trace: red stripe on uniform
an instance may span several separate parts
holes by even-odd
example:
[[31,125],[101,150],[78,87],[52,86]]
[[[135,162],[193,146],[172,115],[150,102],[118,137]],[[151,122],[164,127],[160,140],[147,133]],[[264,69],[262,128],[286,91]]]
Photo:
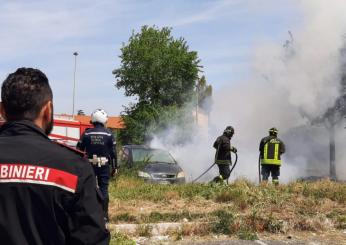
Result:
[[54,186],[59,187],[66,190],[74,193],[77,187],[78,177],[70,173],[60,170],[41,166],[24,164],[14,164],[0,163],[0,183],[25,183],[40,184]]
[[75,175],[70,174],[70,173],[55,169],[50,169],[50,173],[48,177],[48,182],[52,182],[66,187],[71,189],[75,191],[76,190],[78,177]]

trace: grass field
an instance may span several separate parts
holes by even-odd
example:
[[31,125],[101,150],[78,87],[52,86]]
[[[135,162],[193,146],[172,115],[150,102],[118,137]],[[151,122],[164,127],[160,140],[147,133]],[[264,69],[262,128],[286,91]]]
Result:
[[[163,222],[188,222],[189,224],[176,234],[170,234],[178,239],[183,236],[194,235],[202,236],[210,234],[223,234],[243,239],[254,240],[260,233],[285,234],[292,232],[326,232],[338,229],[346,229],[346,184],[324,180],[316,182],[297,182],[279,186],[267,185],[259,186],[244,179],[240,179],[229,185],[201,184],[169,185],[158,185],[146,183],[138,179],[129,172],[124,172],[111,182],[110,189],[110,223],[128,223],[143,224],[142,228],[138,231],[138,235],[149,236],[150,232],[145,224]],[[121,234],[113,234],[112,242],[120,238],[126,244],[131,244],[131,240]],[[203,224],[194,226],[190,223]]]

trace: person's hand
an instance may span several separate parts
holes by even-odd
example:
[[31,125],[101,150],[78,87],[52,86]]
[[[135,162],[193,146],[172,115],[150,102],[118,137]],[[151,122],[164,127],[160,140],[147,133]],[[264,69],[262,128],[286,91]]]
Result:
[[232,145],[231,151],[235,153],[237,153],[237,148],[233,146]]
[[118,173],[118,169],[117,168],[113,168],[111,174],[112,178],[113,177]]

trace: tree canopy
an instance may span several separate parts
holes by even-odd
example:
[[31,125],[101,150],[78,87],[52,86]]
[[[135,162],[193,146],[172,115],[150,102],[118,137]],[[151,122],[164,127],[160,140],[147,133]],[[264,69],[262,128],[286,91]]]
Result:
[[199,66],[200,61],[197,56],[197,52],[188,50],[190,49],[183,37],[174,40],[171,34],[171,28],[165,27],[161,29],[154,27],[143,26],[139,33],[132,33],[128,43],[121,48],[121,64],[120,68],[114,70],[113,73],[117,79],[116,84],[116,88],[125,88],[125,96],[137,96],[139,101],[162,105],[162,106],[175,105],[182,106],[185,102],[189,100],[198,76]]
[[[126,130],[119,133],[123,143],[142,143],[149,134],[156,133],[167,128],[167,125],[173,121],[182,120],[185,124],[187,119],[182,114],[181,110],[186,104],[192,100],[200,66],[197,52],[191,51],[184,38],[174,38],[171,33],[172,28],[164,27],[162,28],[143,26],[138,33],[133,32],[127,43],[121,48],[121,63],[119,68],[113,70],[116,80],[115,86],[119,89],[123,87],[126,96],[135,96],[138,102],[126,107],[122,116],[126,125]],[[191,123],[193,119],[190,112]]]
[[77,115],[85,115],[85,114],[84,110],[80,109],[77,111]]

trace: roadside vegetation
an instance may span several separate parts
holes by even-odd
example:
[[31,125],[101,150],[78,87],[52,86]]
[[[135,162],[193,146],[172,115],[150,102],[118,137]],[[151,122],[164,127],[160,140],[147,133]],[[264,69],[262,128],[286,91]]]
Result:
[[179,239],[184,236],[195,235],[202,236],[212,234],[222,234],[236,237],[241,239],[252,240],[257,239],[260,233],[285,234],[302,231],[323,232],[338,229],[346,229],[346,184],[323,180],[315,182],[296,182],[276,187],[270,184],[259,186],[244,179],[237,180],[229,185],[203,184],[165,185],[150,184],[138,179],[130,172],[125,171],[120,174],[116,181],[111,182],[110,189],[110,223],[127,223],[140,224],[139,235],[149,235],[150,230],[146,229],[146,224],[165,222],[180,222],[184,224],[181,230],[172,235]]

